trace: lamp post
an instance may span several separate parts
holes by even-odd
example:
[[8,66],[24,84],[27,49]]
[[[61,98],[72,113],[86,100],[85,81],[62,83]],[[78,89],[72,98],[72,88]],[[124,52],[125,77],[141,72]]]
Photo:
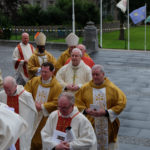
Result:
[[102,48],[102,0],[100,0],[100,48]]
[[72,0],[72,32],[75,33],[75,17],[74,4],[74,0]]
[[129,0],[127,0],[127,9],[128,21],[128,50],[130,50],[130,29],[129,16]]

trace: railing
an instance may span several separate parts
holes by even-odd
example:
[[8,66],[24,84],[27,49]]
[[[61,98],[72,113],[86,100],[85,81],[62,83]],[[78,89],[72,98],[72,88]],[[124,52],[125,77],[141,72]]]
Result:
[[[3,28],[1,29],[1,33],[5,31],[5,30],[9,30],[11,32],[11,36],[13,35],[15,38],[15,40],[20,40],[20,35],[24,32],[28,32],[30,36],[30,40],[34,40],[34,35],[38,32],[43,32],[47,37],[47,39],[52,40],[63,38],[64,38],[71,32],[73,31],[70,29],[59,29],[49,28],[51,29],[47,28],[48,29],[44,28],[37,28],[27,27],[23,26],[25,27],[19,27],[7,28]],[[77,35],[79,36],[83,36],[83,30],[81,29],[77,29],[76,32]]]
[[[16,40],[20,40],[21,34],[24,32],[28,32],[30,36],[30,39],[31,41],[34,40],[34,35],[38,32],[42,32],[46,35],[48,40],[52,40],[64,38],[71,32],[72,32],[72,29],[68,27],[60,26],[13,26],[15,27],[7,28],[1,28],[0,26],[0,36],[7,30],[8,33],[10,33],[10,37],[6,38],[9,39],[13,36],[13,39]],[[119,22],[117,21],[115,22],[103,23],[103,32],[110,32],[115,30],[119,30],[120,29]],[[76,29],[76,33],[79,37],[83,37],[83,35],[84,29]],[[99,31],[99,26],[97,26],[97,27]]]

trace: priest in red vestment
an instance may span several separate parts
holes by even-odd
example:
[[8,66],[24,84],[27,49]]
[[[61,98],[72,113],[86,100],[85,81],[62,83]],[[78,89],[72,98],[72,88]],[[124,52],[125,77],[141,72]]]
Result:
[[4,78],[3,82],[3,86],[4,90],[0,92],[0,102],[2,102],[8,105],[8,106],[13,108],[15,112],[19,114],[27,123],[28,124],[28,128],[26,132],[20,137],[16,143],[16,150],[30,150],[31,141],[33,134],[34,123],[37,115],[37,113],[33,98],[32,97],[31,93],[28,92],[23,89],[25,88],[21,85],[17,85],[16,82],[16,80],[12,77],[10,76],[8,76]]
[[72,93],[68,92],[64,92],[59,96],[58,103],[58,110],[55,111],[50,114],[46,124],[44,128],[42,129],[41,133],[43,144],[43,150],[92,150],[96,150],[97,148],[97,143],[95,134],[92,126],[88,119],[78,111],[77,107],[74,106],[74,96]]

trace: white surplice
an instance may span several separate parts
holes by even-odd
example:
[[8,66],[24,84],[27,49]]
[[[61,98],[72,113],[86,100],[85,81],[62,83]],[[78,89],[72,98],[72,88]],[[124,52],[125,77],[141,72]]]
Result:
[[[80,113],[77,115],[72,119],[71,123],[70,127],[71,126],[76,138],[73,141],[69,142],[70,146],[73,150],[97,150],[97,142],[95,134],[92,126],[91,125],[91,124],[85,116]],[[44,128],[42,129],[41,134],[42,138],[43,146],[44,147],[48,148],[50,150],[56,146],[57,144],[58,143],[52,140],[54,132],[56,128],[58,119],[58,111],[55,111],[51,113]],[[78,111],[77,107],[74,107],[74,108],[73,112],[67,117],[73,117],[73,115],[77,113]]]
[[2,103],[0,103],[0,148],[1,150],[5,150],[9,149],[12,145],[12,144],[16,144],[15,143],[20,136],[25,132],[27,131],[28,126],[26,121],[19,115],[10,110],[8,106],[6,104]]
[[[25,90],[19,97],[19,114],[28,124],[28,128],[26,132],[20,137],[20,150],[30,150],[31,142],[31,140],[33,136],[33,131],[35,124],[35,120],[37,116],[37,113],[34,101],[32,97],[31,93],[30,93],[26,91]],[[6,104],[7,104],[7,96],[4,90],[0,92],[0,102],[2,102]],[[18,85],[17,88],[17,90],[15,94],[14,95],[14,96],[19,94],[22,90],[24,90],[24,87],[22,85]]]

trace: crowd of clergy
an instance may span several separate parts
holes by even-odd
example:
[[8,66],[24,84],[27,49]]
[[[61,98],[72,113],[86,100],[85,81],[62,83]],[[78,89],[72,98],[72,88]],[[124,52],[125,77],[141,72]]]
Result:
[[22,35],[22,40],[16,47],[13,52],[12,57],[14,68],[16,72],[15,76],[9,76],[2,78],[2,75],[0,71],[0,149],[3,150],[79,150],[119,150],[118,134],[120,123],[118,117],[125,107],[127,99],[124,93],[112,82],[105,75],[104,67],[99,64],[95,64],[91,57],[87,54],[85,45],[79,43],[79,38],[75,33],[71,33],[65,38],[68,48],[57,59],[49,52],[46,49],[46,35],[41,32],[37,32],[34,38],[35,38],[36,47],[29,43],[29,34],[25,32]]

